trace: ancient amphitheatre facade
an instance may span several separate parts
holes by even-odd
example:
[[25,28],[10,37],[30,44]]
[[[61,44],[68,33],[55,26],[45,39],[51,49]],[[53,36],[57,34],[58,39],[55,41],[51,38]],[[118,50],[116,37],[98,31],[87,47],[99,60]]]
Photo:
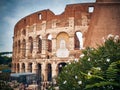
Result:
[[[96,7],[95,3],[83,3],[81,4],[73,4],[67,5],[63,13],[59,15],[56,15],[51,11],[49,9],[37,12],[27,16],[23,18],[15,25],[13,43],[13,54],[12,67],[12,71],[17,73],[20,72],[29,72],[36,73],[41,76],[42,80],[47,81],[51,81],[53,77],[57,76],[62,69],[62,67],[66,65],[66,63],[68,63],[74,60],[78,60],[80,55],[81,55],[81,48],[82,50],[84,46],[89,46],[89,41],[91,46],[92,46],[90,41],[92,41],[96,36],[97,40],[95,41],[100,41],[99,39],[105,36],[105,34],[99,30],[102,26],[99,25],[99,24],[103,22],[97,23],[99,26],[98,28],[98,34],[94,29],[98,26],[94,27],[93,27],[90,22],[91,22],[91,17],[93,14],[92,20],[95,21],[96,13],[98,13],[97,16],[103,10],[110,11],[107,13],[115,12],[116,14],[116,12],[112,10],[108,10],[108,7],[104,7],[105,4],[109,5],[109,3],[106,3],[101,7],[99,4],[98,7],[94,12],[90,11]],[[108,34],[106,29],[106,34],[107,36],[110,32],[110,30],[111,30],[113,34],[116,33],[114,34],[120,33],[120,31],[118,32],[114,31],[110,29],[109,31]],[[97,20],[106,20],[106,17],[99,16],[102,18],[97,18]],[[94,32],[91,34],[87,29],[91,29],[90,26],[91,25]],[[108,15],[107,19],[111,17],[114,17],[114,15]],[[81,35],[79,34],[83,35],[80,37],[83,39],[79,39],[78,34]],[[111,3],[110,2],[110,8],[112,4],[116,6],[116,2],[115,4]],[[117,18],[115,18],[112,22],[116,22]],[[96,34],[92,35],[95,31]],[[107,0],[109,1],[107,2],[111,1],[113,0]],[[101,8],[100,11],[98,9]],[[102,33],[104,34],[99,34]]]

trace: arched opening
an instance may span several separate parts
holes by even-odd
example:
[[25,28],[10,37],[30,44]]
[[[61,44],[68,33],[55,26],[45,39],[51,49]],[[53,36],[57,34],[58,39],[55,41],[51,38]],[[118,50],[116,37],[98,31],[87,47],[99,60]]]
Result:
[[33,38],[31,37],[29,37],[29,45],[30,49],[29,52],[32,53],[33,49]]
[[66,64],[65,62],[62,62],[58,64],[58,74],[60,74],[63,68]]
[[17,71],[19,74],[20,70],[20,66],[18,62],[17,67]]
[[48,46],[47,50],[48,52],[52,52],[52,36],[53,35],[49,34],[47,36],[47,46]]
[[32,63],[29,63],[28,68],[29,66],[29,72],[32,72]]
[[16,72],[16,64],[13,64],[12,69],[13,67],[13,72]]
[[40,12],[38,15],[38,19],[41,20],[42,18],[42,14]]
[[41,64],[38,63],[37,66],[37,79],[38,85],[39,85],[42,79],[41,76],[41,72],[42,68],[41,70]]
[[81,37],[83,37],[81,32],[76,32],[74,36],[74,49],[77,50],[84,48],[83,47],[83,38]]
[[22,72],[25,72],[25,65],[26,64],[22,63]]
[[52,81],[52,69],[51,64],[47,64],[47,81]]
[[38,49],[37,53],[41,53],[42,51],[42,36],[38,35],[36,39],[37,39],[37,45]]
[[25,58],[26,50],[26,43],[25,39],[23,39],[22,44],[22,57]]
[[57,49],[56,56],[61,58],[65,58],[69,56],[69,35],[67,33],[63,32],[59,33],[59,35],[58,33],[56,42],[57,46],[56,44]]

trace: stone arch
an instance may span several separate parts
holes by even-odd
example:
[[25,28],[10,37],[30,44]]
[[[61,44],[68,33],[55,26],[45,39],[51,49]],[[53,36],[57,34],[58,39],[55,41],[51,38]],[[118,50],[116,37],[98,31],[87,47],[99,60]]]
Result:
[[57,45],[57,50],[56,55],[57,57],[64,58],[69,56],[69,49],[68,51],[69,47],[69,37],[67,33],[63,32],[62,32],[57,35],[57,39],[56,43],[57,41],[56,45],[57,43],[56,47]]
[[16,66],[17,66],[17,71],[19,74],[20,70],[20,66],[18,62]]
[[37,66],[37,72],[36,70],[38,84],[40,84],[41,80],[42,82],[42,76],[41,78],[42,74],[41,76],[42,72],[42,64],[38,63]]
[[49,62],[46,67],[47,67],[47,81],[52,81],[52,66]]
[[58,74],[60,74],[60,73],[65,65],[66,65],[66,62],[62,62],[58,63]]
[[47,34],[46,36],[47,40],[47,50],[48,52],[52,52],[52,35],[51,34]]
[[29,40],[29,53],[31,53],[32,55],[33,49],[33,39],[30,35]]
[[68,49],[69,47],[69,43],[68,39],[69,41],[69,37],[68,33],[64,32],[60,32],[60,34],[59,32],[56,38],[57,42],[56,41],[57,45],[57,50],[60,46],[60,40],[63,39],[65,40],[66,43],[67,41],[66,46]]
[[25,63],[22,63],[22,72],[25,72]]
[[27,40],[23,39],[22,44],[22,58],[25,58],[26,52],[26,41]]
[[32,62],[29,62],[28,64],[28,68],[29,72],[32,72],[32,67],[33,69],[32,64]]
[[78,31],[76,31],[74,35],[74,49],[77,50],[84,48],[83,47],[83,36],[82,32]]
[[37,53],[41,53],[42,51],[42,36],[40,35],[39,34],[36,38],[38,50],[37,49]]

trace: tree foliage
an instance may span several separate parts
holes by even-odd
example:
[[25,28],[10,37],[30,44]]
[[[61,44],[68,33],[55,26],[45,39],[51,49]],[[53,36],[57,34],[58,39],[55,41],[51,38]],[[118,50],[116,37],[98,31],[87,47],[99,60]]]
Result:
[[11,63],[12,59],[12,57],[9,57],[0,55],[0,64],[6,64],[7,65]]
[[60,75],[58,77],[58,79],[57,79],[60,90],[119,90],[120,88],[120,39],[117,38],[115,38],[119,36],[114,36],[116,37],[110,37],[106,40],[104,44],[100,46],[97,47],[99,48],[89,48],[89,47],[84,50],[83,49],[83,53],[80,57],[80,60],[76,60],[67,64],[64,68]]

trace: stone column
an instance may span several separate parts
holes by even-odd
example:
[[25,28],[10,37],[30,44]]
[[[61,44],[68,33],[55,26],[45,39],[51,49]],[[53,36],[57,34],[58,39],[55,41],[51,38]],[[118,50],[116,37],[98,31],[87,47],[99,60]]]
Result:
[[25,72],[29,72],[29,64],[27,63],[25,63]]
[[37,48],[36,50],[37,44],[37,42],[35,36],[33,39],[33,48],[32,57],[35,58],[36,58]]
[[28,59],[30,50],[30,45],[28,40],[27,39],[26,46],[26,59]]
[[37,39],[41,37],[36,36],[36,55],[38,51],[38,50],[39,40]]
[[46,58],[46,37],[44,37],[46,36],[42,37],[42,58]]
[[47,80],[46,69],[46,64],[44,62],[42,65],[42,80],[45,81]]
[[74,34],[75,33],[71,34],[69,38],[69,42],[71,42],[69,45],[70,50],[74,50]]
[[46,58],[46,39],[47,41],[46,36],[46,21],[42,21],[42,27],[41,25],[43,33],[42,40],[42,56],[40,57],[45,58]]
[[22,63],[19,63],[19,72],[22,73]]
[[26,38],[27,36],[26,41],[26,53],[25,51],[26,55],[25,53],[26,56],[25,56],[27,60],[28,56],[30,47],[29,46],[29,40],[28,42],[29,37],[28,33],[29,29],[29,26],[27,26],[26,29]]
[[36,75],[37,71],[37,65],[36,67],[37,63],[35,62],[33,62],[32,65],[32,73],[35,73]]
[[56,38],[52,38],[52,52],[54,53],[56,50]]
[[37,46],[37,43],[36,36],[37,38],[36,33],[36,24],[34,24],[33,27],[33,48],[32,57],[35,58],[36,57],[37,49],[36,50]]
[[53,62],[52,65],[52,78],[56,76],[57,76],[57,66],[56,62]]
[[19,59],[23,58],[22,57],[23,48],[22,47],[22,40],[20,40],[20,48]]

